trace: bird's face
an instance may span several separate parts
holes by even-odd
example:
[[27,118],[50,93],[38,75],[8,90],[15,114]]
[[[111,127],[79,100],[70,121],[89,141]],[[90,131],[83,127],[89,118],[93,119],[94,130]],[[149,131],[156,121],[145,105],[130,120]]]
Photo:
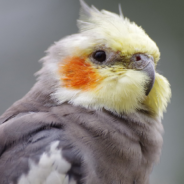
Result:
[[57,55],[54,72],[57,73],[57,78],[59,82],[59,86],[52,95],[60,104],[67,101],[75,105],[79,105],[88,108],[99,109],[104,108],[118,114],[128,113],[132,113],[138,110],[145,110],[157,116],[161,116],[166,107],[171,94],[168,81],[162,76],[156,73],[155,68],[160,56],[159,50],[155,43],[148,36],[143,29],[132,23],[127,19],[112,13],[105,11],[99,12],[96,8],[83,7],[83,18],[79,22],[80,33],[63,39],[50,49],[50,55]]

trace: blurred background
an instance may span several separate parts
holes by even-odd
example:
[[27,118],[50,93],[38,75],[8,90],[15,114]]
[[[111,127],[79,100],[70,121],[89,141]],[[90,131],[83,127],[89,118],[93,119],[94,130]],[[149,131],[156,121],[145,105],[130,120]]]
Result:
[[[40,69],[41,65],[37,61],[45,55],[44,51],[52,44],[63,37],[77,32],[76,19],[78,18],[80,6],[78,0],[15,0],[0,0],[0,115],[14,102],[19,99],[28,92],[36,80],[33,74]],[[160,162],[154,169],[151,179],[151,184],[184,184],[184,170],[184,110],[183,106],[184,102],[184,56],[184,23],[183,19],[184,15],[184,0],[178,0],[173,1],[163,0],[99,0],[85,0],[89,5],[93,4],[100,9],[104,9],[118,13],[118,4],[120,3],[122,7],[124,15],[144,28],[151,38],[156,42],[160,49],[161,53],[161,59],[158,65],[158,70],[170,81],[172,90],[172,98],[164,117],[163,123],[165,128],[163,150]]]

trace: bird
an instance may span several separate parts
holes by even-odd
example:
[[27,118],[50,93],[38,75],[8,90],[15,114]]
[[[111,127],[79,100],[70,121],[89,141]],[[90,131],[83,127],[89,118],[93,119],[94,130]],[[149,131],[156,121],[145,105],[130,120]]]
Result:
[[156,71],[157,64],[160,58],[160,51],[156,44],[140,26],[123,16],[121,8],[119,15],[105,10],[99,10],[93,6],[88,6],[84,1],[80,0],[81,8],[80,17],[77,22],[79,29],[78,33],[68,36],[56,42],[48,49],[45,57],[41,59],[42,67],[37,73],[37,82],[25,96],[13,104],[0,118],[0,184],[121,184],[149,184],[150,175],[154,166],[159,160],[163,142],[163,131],[162,118],[171,97],[171,89],[168,80]]

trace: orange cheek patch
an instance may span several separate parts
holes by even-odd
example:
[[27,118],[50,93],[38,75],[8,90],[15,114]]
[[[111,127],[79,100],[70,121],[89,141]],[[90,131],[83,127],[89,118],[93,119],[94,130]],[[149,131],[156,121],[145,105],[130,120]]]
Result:
[[86,90],[91,89],[96,87],[98,83],[102,80],[102,78],[97,72],[95,68],[89,63],[85,61],[85,59],[77,57],[74,57],[70,58],[66,58],[59,66],[59,74],[60,74],[63,85],[68,88],[79,89]]

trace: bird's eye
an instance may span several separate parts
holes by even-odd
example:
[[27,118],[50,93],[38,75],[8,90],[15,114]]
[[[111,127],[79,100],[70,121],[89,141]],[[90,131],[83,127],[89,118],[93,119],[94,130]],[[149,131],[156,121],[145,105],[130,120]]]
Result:
[[106,53],[104,51],[100,50],[101,51],[96,51],[93,55],[93,57],[96,61],[101,62],[105,61],[106,59]]
[[141,60],[141,56],[137,55],[135,59],[137,60],[135,61],[140,61]]

